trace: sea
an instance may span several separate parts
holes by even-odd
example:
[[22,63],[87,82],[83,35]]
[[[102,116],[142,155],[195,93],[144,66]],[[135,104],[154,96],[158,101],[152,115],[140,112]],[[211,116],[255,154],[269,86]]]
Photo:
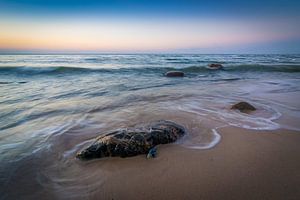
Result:
[[[86,185],[80,185],[80,180],[92,179],[96,174],[83,174],[80,162],[75,157],[76,153],[91,143],[95,137],[113,130],[146,124],[158,120],[171,120],[185,127],[188,134],[173,145],[197,151],[213,148],[223,140],[218,132],[220,128],[230,126],[257,131],[284,129],[300,131],[300,54],[289,55],[273,54],[269,55],[239,54],[204,55],[200,54],[130,54],[32,55],[0,55],[0,199],[42,199],[45,194],[50,199],[73,199],[73,194],[83,194],[77,198],[84,198],[85,193],[80,191],[86,189]],[[231,106],[241,101],[246,101],[258,109],[254,112],[244,113],[231,109]],[[167,71],[184,71],[185,77],[165,77]],[[223,69],[213,70],[207,66],[212,63],[223,64]],[[110,162],[109,158],[104,161],[99,160],[92,162]],[[95,182],[94,187],[99,187]]]

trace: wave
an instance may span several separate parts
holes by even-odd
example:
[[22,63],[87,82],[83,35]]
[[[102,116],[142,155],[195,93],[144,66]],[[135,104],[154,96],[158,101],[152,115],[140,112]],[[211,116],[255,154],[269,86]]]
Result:
[[60,66],[58,67],[0,67],[0,73],[18,73],[20,72],[24,74],[50,74],[69,73],[76,73],[80,72],[82,73],[96,71],[102,72],[111,71],[110,69],[99,68],[99,69],[86,68],[78,67]]
[[287,64],[277,65],[273,65],[267,64],[269,65],[257,64],[247,64],[245,65],[238,65],[228,66],[224,68],[227,71],[235,71],[244,72],[248,71],[253,72],[257,71],[260,72],[285,72],[287,73],[300,72],[300,65],[297,64],[293,65]]
[[135,67],[129,68],[128,67],[122,68],[110,68],[112,69],[104,68],[96,68],[74,67],[67,66],[47,67],[29,67],[25,66],[11,67],[0,67],[0,73],[17,73],[21,72],[24,74],[50,74],[87,73],[95,72],[102,73],[119,73],[130,72],[135,73],[133,72],[142,73],[164,73],[168,71],[180,70],[186,73],[199,73],[223,71],[234,72],[280,72],[291,73],[300,72],[300,65],[270,65],[252,64],[236,65],[232,65],[226,64],[222,70],[213,70],[209,69],[206,65],[195,66],[181,67],[147,67],[139,68]]
[[100,63],[106,60],[102,58],[85,58],[84,61],[87,62],[93,62]]
[[0,81],[0,85],[12,84],[16,84],[14,83],[19,84],[24,84],[28,82],[24,81],[12,82],[8,81]]

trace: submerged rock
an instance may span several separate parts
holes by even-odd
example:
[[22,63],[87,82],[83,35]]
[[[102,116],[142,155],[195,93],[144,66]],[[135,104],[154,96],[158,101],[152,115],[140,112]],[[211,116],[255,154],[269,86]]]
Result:
[[123,129],[111,132],[107,134],[99,136],[91,145],[77,154],[76,157],[82,159],[89,159],[107,157],[128,157],[135,156],[141,154],[150,154],[146,157],[155,157],[156,153],[156,149],[154,147],[159,144],[165,144],[174,142],[185,134],[185,128],[173,122],[169,121],[161,120],[152,123],[143,128]]
[[223,67],[223,65],[218,63],[211,63],[213,64],[209,64],[208,67],[210,69],[215,69],[213,70],[218,69],[222,69]]
[[230,108],[232,109],[236,109],[240,111],[241,112],[247,113],[251,111],[255,111],[256,109],[255,107],[250,104],[246,102],[240,102],[236,104],[235,104]]
[[184,76],[184,72],[178,71],[167,71],[169,72],[165,73],[165,76],[170,77],[183,77]]

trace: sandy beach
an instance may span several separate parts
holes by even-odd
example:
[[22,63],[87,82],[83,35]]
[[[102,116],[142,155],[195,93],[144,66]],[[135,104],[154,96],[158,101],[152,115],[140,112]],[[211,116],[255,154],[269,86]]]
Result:
[[[295,200],[300,198],[300,192],[299,188],[300,182],[300,148],[299,144],[300,138],[299,132],[280,129],[273,131],[254,131],[231,127],[227,127],[219,130],[223,140],[213,148],[206,150],[194,150],[181,147],[175,144],[161,145],[158,149],[159,153],[157,158],[147,160],[144,155],[124,159],[116,158],[98,159],[86,162],[78,161],[66,164],[66,168],[61,168],[57,165],[43,175],[49,178],[54,174],[60,174],[61,179],[52,179],[52,183],[42,179],[41,169],[32,170],[29,165],[36,165],[34,160],[29,161],[23,175],[27,178],[31,174],[40,173],[38,184],[33,184],[32,180],[19,179],[17,183],[22,185],[20,189],[9,188],[10,197],[7,199],[13,199],[21,196],[27,199],[33,199],[43,197],[43,199],[112,199],[116,200],[137,199],[207,199],[211,200],[238,199],[263,199],[267,200],[282,199]],[[21,171],[17,170],[15,176],[22,177]],[[67,178],[68,174],[74,178]],[[37,193],[34,188],[39,189]]]
[[81,164],[85,166],[85,170],[102,171],[102,182],[96,190],[89,193],[89,188],[87,187],[86,197],[92,199],[208,199],[300,199],[300,193],[299,187],[300,183],[300,148],[299,144],[300,138],[299,132],[280,129],[275,131],[252,131],[238,128],[229,127],[220,129],[222,140],[218,145],[211,149],[202,151],[183,148],[173,144],[161,146],[159,148],[159,155],[156,159],[148,160],[143,156],[124,159],[116,158],[110,158],[102,161],[98,160]]

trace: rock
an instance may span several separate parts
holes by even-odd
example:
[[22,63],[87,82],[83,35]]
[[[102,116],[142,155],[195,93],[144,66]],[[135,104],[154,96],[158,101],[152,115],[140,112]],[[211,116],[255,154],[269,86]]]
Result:
[[253,111],[257,110],[256,109],[255,107],[250,104],[246,102],[240,102],[236,104],[231,107],[231,109],[236,109],[240,111],[240,112],[247,113]]
[[178,71],[167,71],[169,72],[165,73],[165,76],[170,77],[183,77],[184,76],[184,72]]
[[223,67],[223,65],[218,63],[213,63],[208,65],[208,69],[214,69],[214,70],[218,69],[222,69]]
[[150,149],[147,155],[147,159],[154,158],[155,158],[157,154],[157,150],[156,147],[152,147],[154,148]]
[[107,157],[128,157],[135,156],[141,154],[146,154],[150,153],[149,157],[156,156],[156,149],[152,149],[157,145],[170,143],[174,142],[185,134],[185,128],[175,123],[170,121],[161,120],[159,121],[153,122],[148,125],[141,128],[136,127],[132,128],[117,130],[100,136],[96,138],[94,142],[88,147],[80,152],[76,156],[77,158],[86,160],[89,159]]

